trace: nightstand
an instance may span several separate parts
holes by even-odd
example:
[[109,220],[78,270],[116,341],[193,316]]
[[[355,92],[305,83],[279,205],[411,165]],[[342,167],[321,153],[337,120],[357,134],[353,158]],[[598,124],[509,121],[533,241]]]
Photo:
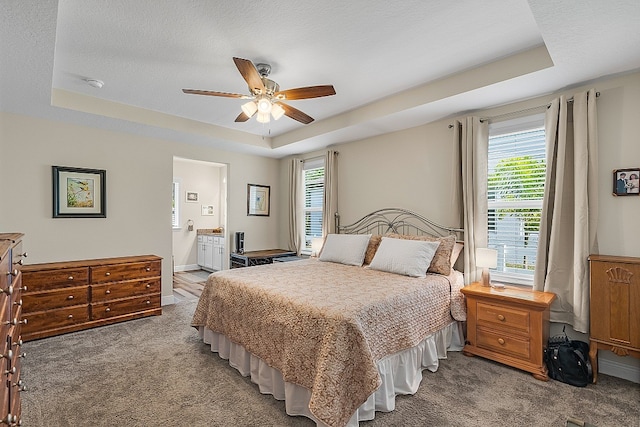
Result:
[[463,353],[469,356],[477,355],[489,359],[532,373],[535,378],[544,381],[548,380],[547,369],[543,359],[543,349],[547,344],[549,333],[549,315],[551,302],[555,299],[555,293],[541,292],[513,286],[507,286],[503,289],[485,287],[476,282],[460,290],[467,297],[467,338]]

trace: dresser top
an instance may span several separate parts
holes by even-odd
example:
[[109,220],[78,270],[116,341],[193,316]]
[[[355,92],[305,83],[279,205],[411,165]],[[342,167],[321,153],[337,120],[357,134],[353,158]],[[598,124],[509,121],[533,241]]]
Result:
[[154,255],[142,255],[138,256],[130,256],[106,258],[85,260],[57,262],[23,265],[22,268],[23,273],[27,273],[32,271],[49,270],[54,270],[68,268],[92,267],[124,263],[140,262],[157,261],[162,259],[161,257]]
[[0,260],[8,250],[15,242],[20,240],[24,235],[21,233],[0,233]]
[[623,263],[640,264],[640,258],[635,257],[619,256],[593,254],[592,254],[589,256],[589,260],[592,261],[606,262]]

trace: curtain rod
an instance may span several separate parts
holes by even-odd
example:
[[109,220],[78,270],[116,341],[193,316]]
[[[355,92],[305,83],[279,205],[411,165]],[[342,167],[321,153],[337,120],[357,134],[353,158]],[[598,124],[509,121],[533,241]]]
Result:
[[[497,118],[510,117],[508,116],[520,114],[526,112],[534,111],[539,109],[546,108],[548,109],[552,103],[547,103],[547,104],[536,106],[521,110],[515,111],[494,116],[486,117],[481,118],[480,121],[483,122],[490,120],[494,120]],[[572,97],[566,100],[568,103],[572,103],[575,99]],[[449,124],[447,128],[451,129],[455,126],[453,124]],[[600,96],[600,92],[596,92],[596,98]]]

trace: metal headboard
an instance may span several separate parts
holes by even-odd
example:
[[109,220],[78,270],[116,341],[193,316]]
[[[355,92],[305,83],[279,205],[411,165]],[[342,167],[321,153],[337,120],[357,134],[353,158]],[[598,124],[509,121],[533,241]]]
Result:
[[340,216],[337,212],[335,215],[336,228],[335,232],[339,234],[378,234],[383,235],[389,233],[393,233],[409,235],[428,235],[438,237],[445,237],[449,235],[455,235],[457,240],[462,241],[464,229],[442,226],[420,215],[408,210],[397,208],[385,208],[373,212],[369,214],[352,224],[346,225],[340,225]]

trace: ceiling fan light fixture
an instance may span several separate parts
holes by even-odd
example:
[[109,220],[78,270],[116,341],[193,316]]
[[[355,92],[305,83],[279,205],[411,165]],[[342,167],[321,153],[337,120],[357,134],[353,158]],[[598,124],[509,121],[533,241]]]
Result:
[[257,108],[259,113],[263,113],[268,115],[271,111],[272,109],[272,105],[271,101],[267,98],[264,98],[264,97],[257,100]]
[[282,117],[285,113],[285,111],[283,107],[278,104],[273,104],[272,106],[271,113],[275,121]]
[[242,111],[249,117],[251,117],[255,114],[258,109],[257,104],[253,101],[251,101],[246,103],[241,106]]
[[270,115],[267,111],[267,113],[258,112],[256,119],[258,122],[263,123],[269,123],[270,121]]

